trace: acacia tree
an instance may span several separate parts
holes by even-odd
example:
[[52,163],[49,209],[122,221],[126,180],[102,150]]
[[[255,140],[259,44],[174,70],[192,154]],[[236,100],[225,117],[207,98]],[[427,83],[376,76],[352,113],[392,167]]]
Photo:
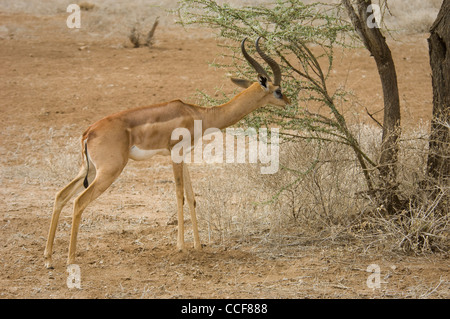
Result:
[[[430,44],[430,61],[433,72],[433,120],[427,171],[440,192],[429,201],[417,187],[413,190],[418,196],[402,192],[397,187],[397,169],[398,143],[400,132],[400,113],[396,72],[391,53],[382,32],[377,27],[371,28],[373,21],[369,14],[370,0],[341,0],[340,4],[334,6],[320,3],[306,5],[300,0],[279,0],[268,6],[234,8],[227,4],[221,5],[212,0],[180,0],[179,14],[183,24],[199,24],[217,30],[223,46],[230,51],[231,64],[216,66],[225,67],[239,77],[253,76],[253,70],[241,57],[238,43],[245,37],[253,38],[262,37],[265,50],[279,61],[283,74],[282,86],[285,94],[290,97],[292,104],[285,109],[266,107],[253,113],[240,123],[256,127],[275,124],[282,128],[281,134],[284,138],[303,139],[314,142],[313,147],[319,149],[332,143],[339,143],[353,150],[367,186],[361,193],[368,194],[378,207],[384,206],[390,214],[402,209],[402,214],[378,215],[381,210],[375,209],[377,230],[390,234],[397,246],[406,250],[423,251],[430,249],[448,251],[448,225],[448,199],[443,199],[448,190],[449,156],[449,79],[450,69],[448,56],[450,0],[445,0],[436,21],[431,29]],[[384,113],[381,151],[378,157],[368,155],[347,125],[345,117],[336,106],[341,101],[345,101],[345,92],[339,89],[331,93],[328,83],[328,76],[333,66],[333,54],[336,46],[346,46],[348,37],[355,35],[360,39],[374,58],[382,84],[384,99]],[[293,167],[280,167],[294,176],[294,181],[280,189],[278,194],[284,191],[294,194],[304,175],[315,170],[314,163],[321,160],[311,159],[312,166],[304,170]],[[326,107],[328,112],[311,112],[307,106],[316,103]],[[222,101],[203,94],[204,99],[208,104]],[[438,205],[444,206],[444,215],[434,214]],[[292,210],[295,219],[295,202],[293,198]],[[386,5],[386,0],[380,0],[381,5]],[[325,213],[328,208],[322,203]],[[248,46],[250,54],[255,52]]]
[[[340,6],[317,3],[305,4],[299,0],[280,0],[269,6],[247,7],[235,8],[227,4],[219,5],[216,1],[206,0],[181,0],[178,11],[182,25],[196,24],[203,25],[218,30],[219,36],[232,41],[222,45],[231,51],[232,65],[215,65],[233,70],[238,77],[252,76],[253,69],[241,58],[238,43],[245,37],[254,38],[263,37],[265,49],[271,56],[277,56],[283,73],[283,90],[292,100],[291,106],[285,109],[266,107],[258,110],[245,118],[245,124],[256,128],[274,123],[284,130],[279,133],[288,139],[306,139],[321,142],[334,142],[346,145],[353,151],[362,171],[369,193],[374,194],[371,172],[377,164],[364,151],[346,123],[345,118],[336,105],[346,95],[343,90],[330,91],[327,84],[328,77],[333,65],[334,50],[336,46],[347,46],[346,39],[353,37],[353,26],[341,18]],[[325,105],[329,111],[325,114],[308,110],[309,102]],[[203,96],[209,102],[221,103],[205,95]],[[254,54],[254,50],[249,46],[249,52]],[[288,168],[295,172],[297,168]]]
[[[394,213],[402,208],[398,190],[397,169],[400,131],[400,104],[396,71],[391,52],[379,25],[373,19],[372,0],[344,0],[334,5],[319,3],[305,4],[299,0],[279,0],[270,5],[254,7],[234,8],[228,4],[219,5],[216,1],[206,0],[181,0],[179,11],[182,23],[204,25],[218,30],[220,37],[238,42],[244,37],[264,37],[266,50],[279,59],[284,75],[283,87],[293,102],[291,107],[286,110],[265,108],[256,112],[246,119],[247,124],[256,127],[275,123],[284,129],[285,137],[310,139],[345,144],[352,149],[363,173],[367,187],[367,193],[379,205],[383,205],[387,212]],[[363,149],[349,128],[343,115],[336,106],[346,93],[340,89],[331,93],[327,85],[329,72],[333,66],[333,54],[336,46],[346,47],[349,39],[359,38],[375,60],[382,86],[384,101],[384,109],[381,151],[378,158],[371,158]],[[238,46],[233,43],[224,46],[232,51],[233,65],[219,65],[233,68],[240,76],[250,74],[251,70],[239,56]],[[306,105],[311,101],[320,103],[328,108],[328,114],[309,111]],[[386,6],[386,0],[380,0],[379,4]]]
[[444,0],[437,17],[430,30],[430,37],[428,38],[430,62],[432,73],[433,99],[433,114],[429,146],[429,153],[427,167],[427,173],[434,185],[447,185],[450,173],[450,144],[450,126],[450,61],[448,52],[450,45],[450,0]]
[[375,11],[371,0],[357,0],[353,3],[349,0],[342,0],[342,4],[344,5],[351,20],[354,28],[367,49],[375,60],[382,86],[384,102],[383,130],[382,137],[381,152],[378,166],[381,182],[381,196],[384,200],[387,211],[394,212],[399,206],[399,200],[396,193],[397,185],[398,140],[400,136],[400,103],[396,71],[391,52],[385,38],[380,30],[380,21],[372,21],[374,18],[373,12]]

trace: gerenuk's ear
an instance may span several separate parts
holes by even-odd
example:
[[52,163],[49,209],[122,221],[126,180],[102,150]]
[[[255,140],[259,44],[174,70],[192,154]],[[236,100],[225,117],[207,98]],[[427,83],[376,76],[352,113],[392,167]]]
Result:
[[266,91],[268,91],[268,82],[267,84],[268,80],[267,77],[264,76],[260,74],[258,74],[258,81],[262,88]]
[[231,81],[235,84],[241,87],[246,88],[247,88],[252,85],[252,82],[248,80],[244,79],[231,78]]

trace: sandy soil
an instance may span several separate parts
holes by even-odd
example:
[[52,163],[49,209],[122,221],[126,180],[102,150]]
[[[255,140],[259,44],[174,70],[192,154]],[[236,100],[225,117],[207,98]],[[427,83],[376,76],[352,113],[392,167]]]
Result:
[[[205,228],[200,230],[205,247],[200,253],[189,249],[185,252],[176,252],[176,225],[172,222],[176,208],[174,187],[169,159],[158,157],[147,163],[130,162],[124,173],[107,192],[90,206],[84,214],[79,236],[77,261],[81,270],[81,289],[67,289],[66,260],[71,220],[71,204],[62,212],[55,242],[54,270],[44,268],[43,254],[51,213],[54,194],[70,180],[78,170],[79,156],[79,136],[88,125],[108,114],[125,109],[180,98],[189,101],[197,88],[213,94],[218,86],[229,92],[234,88],[223,70],[216,70],[207,66],[219,53],[216,41],[198,31],[157,30],[155,47],[134,49],[123,39],[101,39],[65,27],[65,14],[52,17],[0,13],[0,73],[1,151],[0,254],[0,298],[450,298],[449,261],[445,256],[404,256],[380,250],[355,252],[354,248],[343,245],[325,246],[312,242],[308,245],[280,248],[249,241],[227,247],[207,240]],[[403,108],[403,123],[409,127],[426,126],[431,114],[431,84],[426,34],[418,34],[390,44],[397,64]],[[373,112],[383,108],[380,85],[375,65],[364,49],[339,53],[337,66],[333,76],[356,93],[361,103]],[[193,183],[210,178],[223,178],[220,167],[194,165],[191,170]],[[378,264],[381,271],[381,286],[377,289],[369,288],[367,266]],[[209,199],[202,197],[202,188],[195,187],[199,205]],[[189,218],[187,213],[187,245],[192,246]]]

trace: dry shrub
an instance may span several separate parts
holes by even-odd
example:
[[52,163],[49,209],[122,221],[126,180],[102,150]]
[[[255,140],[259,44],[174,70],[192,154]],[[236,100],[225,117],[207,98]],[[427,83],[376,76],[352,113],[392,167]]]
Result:
[[269,176],[253,175],[253,178],[263,185],[266,191],[274,195],[274,203],[278,208],[282,217],[277,229],[271,230],[277,237],[283,239],[289,238],[294,233],[310,240],[328,240],[335,241],[342,238],[347,242],[352,236],[348,230],[354,219],[364,209],[365,201],[356,194],[364,187],[364,179],[350,149],[338,144],[316,140],[312,141],[301,140],[284,144],[281,149],[280,160],[281,169],[276,174]]
[[148,32],[145,38],[145,42],[140,41],[141,38],[140,23],[138,22],[133,26],[130,33],[128,37],[130,41],[136,49],[137,48],[143,46],[151,47],[154,42],[153,36],[157,26],[158,26],[159,22],[159,17],[157,17],[154,22],[152,28]]
[[402,251],[409,254],[421,254],[435,252],[448,252],[449,244],[449,222],[448,213],[444,214],[436,209],[443,200],[446,195],[446,191],[442,190],[433,198],[429,198],[421,203],[414,203],[411,201],[409,207],[398,214],[391,216],[387,216],[383,214],[374,215],[372,219],[374,224],[380,231],[377,241],[392,250],[397,251]]
[[[414,132],[404,132],[400,145],[398,182],[398,195],[403,203],[403,209],[396,214],[389,215],[366,195],[364,178],[351,150],[347,146],[326,142],[300,140],[281,144],[280,149],[280,170],[272,175],[260,175],[260,167],[255,164],[223,164],[214,175],[215,179],[210,179],[198,186],[202,193],[198,208],[203,230],[208,229],[209,242],[228,246],[245,241],[274,250],[281,247],[300,248],[306,245],[328,244],[351,245],[360,250],[381,249],[399,253],[420,254],[435,252],[448,252],[449,238],[448,186],[438,185],[431,191],[423,188],[423,181],[426,177],[425,170],[428,151],[428,140],[423,128],[419,128]],[[360,125],[353,128],[367,152],[376,158],[380,148],[378,129],[368,126]]]
[[372,210],[367,219],[378,234],[374,244],[382,245],[391,250],[404,252],[410,254],[419,254],[435,252],[448,252],[450,247],[449,194],[449,185],[444,181],[431,180],[426,173],[426,169],[428,154],[428,135],[423,128],[418,127],[415,131],[404,132],[399,147],[398,195],[404,206],[396,214],[388,216],[379,209]]
[[348,230],[354,217],[363,209],[364,201],[356,195],[364,184],[363,175],[357,170],[357,164],[350,152],[341,146],[327,142],[307,141],[297,141],[280,145],[280,168],[276,174],[261,174],[260,164],[225,164],[221,166],[222,174],[213,174],[216,178],[208,180],[207,184],[201,186],[203,199],[199,203],[199,215],[204,224],[201,228],[208,229],[210,243],[224,243],[232,239],[270,242],[275,245],[292,245],[293,241],[337,240],[339,238],[349,239]]
[[271,223],[273,219],[273,211],[271,205],[261,205],[269,199],[268,195],[253,184],[246,174],[251,169],[248,164],[214,164],[214,166],[205,168],[212,173],[210,177],[195,185],[195,187],[202,195],[197,197],[197,210],[200,227],[206,235],[206,241],[210,244],[219,244],[228,247],[231,245],[239,245],[245,241],[254,239],[264,235],[271,227]]

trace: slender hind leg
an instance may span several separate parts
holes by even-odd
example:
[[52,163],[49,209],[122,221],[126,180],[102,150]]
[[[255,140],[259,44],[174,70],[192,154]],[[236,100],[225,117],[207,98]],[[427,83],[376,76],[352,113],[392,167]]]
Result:
[[120,174],[123,168],[123,166],[116,169],[104,170],[99,169],[95,178],[93,182],[89,186],[86,190],[77,197],[74,202],[74,207],[70,241],[68,257],[67,264],[74,264],[75,260],[76,246],[78,232],[82,214],[84,210],[88,205],[102,194],[114,181]]
[[177,242],[177,246],[178,250],[184,250],[184,218],[183,214],[184,196],[183,170],[183,163],[177,163],[173,162],[173,170],[175,181],[176,188],[177,206],[178,231]]
[[46,247],[44,252],[45,264],[46,268],[52,268],[52,256],[53,246],[54,240],[59,218],[61,211],[66,204],[70,199],[73,196],[83,188],[83,180],[86,174],[85,168],[82,168],[77,176],[68,184],[61,190],[56,194],[52,216],[50,226]]
[[196,214],[195,209],[196,205],[194,192],[192,186],[189,171],[187,165],[183,163],[183,177],[185,185],[185,189],[186,197],[188,202],[192,225],[193,227],[194,243],[194,247],[197,251],[201,249],[201,245],[199,237],[197,222]]

